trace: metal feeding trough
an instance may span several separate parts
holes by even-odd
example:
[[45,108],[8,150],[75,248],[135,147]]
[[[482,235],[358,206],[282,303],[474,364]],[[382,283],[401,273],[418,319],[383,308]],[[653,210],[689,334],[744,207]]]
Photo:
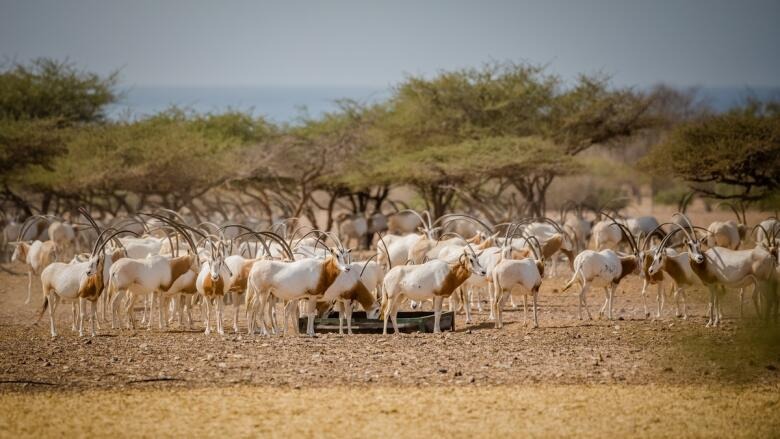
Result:
[[[434,328],[434,311],[398,311],[397,316],[397,325],[400,332],[415,332],[432,333]],[[383,329],[383,320],[366,319],[366,313],[362,311],[354,311],[352,315],[352,333],[381,333]],[[325,318],[315,318],[315,332],[321,333],[326,332],[338,332],[339,328],[338,312],[330,312]],[[453,311],[441,311],[440,325],[441,331],[455,331],[455,320]],[[300,317],[298,323],[299,332],[306,333],[308,317]],[[393,333],[392,323],[388,321],[388,332]],[[346,320],[343,327],[346,334]]]

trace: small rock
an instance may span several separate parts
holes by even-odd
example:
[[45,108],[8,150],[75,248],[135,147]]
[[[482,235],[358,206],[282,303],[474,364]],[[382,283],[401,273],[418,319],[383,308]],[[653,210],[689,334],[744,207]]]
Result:
[[92,344],[92,340],[90,339],[86,339],[84,342],[85,346],[86,345]]
[[620,326],[619,325],[615,325],[614,328],[616,330],[620,330]]
[[439,368],[438,371],[440,373],[447,373],[448,370],[445,368]]
[[70,367],[66,365],[67,366],[63,366],[62,370],[65,371],[69,371],[70,369]]
[[119,358],[115,356],[113,357],[111,357],[110,361],[113,362],[118,362],[119,360]]
[[214,354],[209,353],[208,355],[207,353],[206,360],[208,361],[212,361],[214,358]]
[[777,369],[776,365],[770,364],[766,366],[766,369],[772,371],[776,371]]
[[220,362],[216,365],[220,368],[227,368],[227,364],[224,362]]
[[144,350],[148,348],[148,344],[147,343],[143,343],[139,345],[140,349]]
[[474,376],[470,376],[468,379],[469,384],[470,383],[474,383],[476,382],[476,378]]
[[673,372],[673,368],[671,367],[665,367],[663,370],[663,372]]

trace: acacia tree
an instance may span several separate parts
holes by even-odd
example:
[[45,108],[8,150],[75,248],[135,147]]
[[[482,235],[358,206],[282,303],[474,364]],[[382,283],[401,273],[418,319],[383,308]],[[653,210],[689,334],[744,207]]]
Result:
[[51,171],[53,161],[66,152],[65,144],[74,133],[76,127],[98,124],[105,120],[105,107],[118,99],[115,90],[117,73],[102,77],[96,74],[78,70],[72,63],[43,58],[38,58],[27,64],[14,63],[0,68],[0,204],[10,203],[26,215],[32,214],[34,209],[46,213],[56,199],[56,193],[29,186],[26,175],[34,165]]
[[[572,173],[571,161],[556,160],[562,155],[574,156],[597,144],[612,145],[653,124],[653,118],[648,116],[649,99],[629,89],[614,89],[602,76],[581,76],[573,87],[566,87],[559,77],[545,73],[544,68],[525,64],[499,63],[472,69],[444,72],[431,79],[410,77],[396,89],[383,124],[386,133],[385,154],[397,161],[407,158],[407,164],[395,167],[400,170],[418,169],[414,176],[407,172],[405,182],[413,184],[427,204],[435,210],[447,210],[456,199],[454,192],[465,187],[471,188],[471,198],[476,198],[481,186],[479,181],[485,174],[470,173],[459,179],[442,172],[447,166],[436,167],[432,164],[450,158],[447,149],[468,141],[484,141],[497,137],[496,143],[507,143],[506,139],[536,138],[558,146],[554,151],[550,148],[539,151],[525,161],[513,164],[518,172],[500,174],[522,195],[529,214],[542,215],[546,209],[546,193],[555,177]],[[508,183],[490,179],[491,187],[502,190]],[[421,172],[419,162],[429,163],[430,172]],[[532,142],[514,143],[529,148]],[[490,160],[501,160],[501,156],[490,156]],[[431,157],[426,156],[426,149],[431,151]],[[491,154],[477,150],[476,154]],[[532,166],[537,159],[540,166]]]
[[780,113],[776,103],[762,104],[752,103],[745,107],[720,115],[710,115],[678,125],[670,134],[666,140],[655,147],[640,163],[642,167],[657,175],[677,177],[687,182],[693,190],[712,198],[725,199],[760,200],[776,192],[780,187]]

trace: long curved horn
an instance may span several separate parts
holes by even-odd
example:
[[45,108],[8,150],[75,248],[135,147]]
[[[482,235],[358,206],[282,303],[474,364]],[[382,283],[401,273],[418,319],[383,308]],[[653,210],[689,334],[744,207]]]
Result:
[[256,232],[261,235],[265,236],[273,240],[279,244],[290,259],[290,261],[294,261],[294,253],[284,238],[275,233],[266,231]]
[[418,217],[421,223],[423,228],[427,231],[431,230],[428,224],[427,225],[424,219],[419,213],[414,210],[410,209],[406,209],[399,212],[397,213],[399,214],[408,213],[406,212],[411,213]]
[[99,247],[103,244],[104,239],[106,235],[113,232],[117,230],[116,229],[112,227],[107,228],[107,229],[100,231],[98,236],[95,242],[92,247],[91,256],[95,255],[98,248]]
[[683,214],[685,213],[690,202],[693,198],[695,196],[695,192],[691,191],[685,194],[682,198],[678,204],[678,212],[682,212]]
[[222,230],[224,226],[222,227],[210,221],[203,221],[201,222],[194,227],[199,228],[201,228],[201,226],[206,225],[207,225],[213,228],[217,231],[218,231]]
[[59,221],[63,221],[61,219],[55,216],[51,215],[45,215],[37,214],[31,216],[26,219],[22,225],[17,241],[21,241],[24,234],[33,224],[37,224],[39,221],[29,221],[32,219],[42,220],[46,220],[50,225],[53,220]]
[[[323,240],[322,238],[326,235],[321,231],[317,229],[313,229],[303,235],[296,241],[294,245],[291,245],[291,248],[296,249],[305,238],[313,234],[317,234],[317,240],[315,243],[315,248],[319,244],[321,244]],[[323,243],[322,245],[327,248]]]
[[265,239],[259,237],[259,232],[251,231],[253,232],[245,232],[241,234],[236,237],[236,241],[243,237],[251,235],[256,237],[259,242],[260,242],[264,249],[266,254],[270,257],[271,256],[271,252],[265,240]]
[[[511,249],[511,243],[515,236],[520,236],[518,237],[523,238],[533,253],[536,260],[542,260],[541,244],[535,236],[524,233],[524,231],[520,231],[516,229],[509,238],[509,246]],[[533,246],[535,242],[536,248]],[[533,239],[534,243],[531,242]]]
[[423,215],[428,219],[427,223],[429,230],[434,228],[431,220],[431,215],[429,211],[428,210],[424,210],[426,211],[423,211]]
[[97,252],[93,252],[92,256],[93,258],[96,254],[100,254],[108,243],[114,240],[117,242],[120,247],[124,249],[124,247],[121,243],[116,237],[121,234],[130,234],[136,237],[140,236],[135,232],[127,230],[119,230],[115,231],[106,237],[106,239],[102,242],[100,246],[97,250]]
[[677,233],[681,231],[687,236],[689,235],[685,228],[679,224],[675,223],[670,223],[673,227],[677,227],[677,229],[671,231],[663,238],[655,252],[663,251],[666,247],[671,237]]
[[[672,218],[678,216],[683,220],[685,221],[689,228],[689,230],[694,237],[695,235],[694,227],[686,215],[678,212],[674,214],[673,213]],[[692,236],[688,236],[689,239],[693,240]]]
[[[770,239],[770,235],[766,229],[759,223],[760,224],[755,225],[751,230],[751,237],[753,237],[757,228],[764,232],[764,239],[766,242],[766,244],[771,245]],[[775,235],[771,236],[772,240],[774,240],[774,236]]]
[[192,230],[199,234],[203,237],[207,236],[200,231],[194,230],[188,226],[180,224],[173,220],[167,218],[158,214],[144,213],[139,214],[153,217],[168,224],[175,229],[184,237],[191,249],[197,260],[199,265],[198,251],[197,247],[191,235],[186,230]]
[[446,223],[442,223],[442,227],[454,221],[462,219],[471,222],[480,226],[489,234],[494,234],[493,228],[489,226],[484,222],[478,218],[471,215],[465,214],[447,214],[437,219],[432,225],[438,224],[439,222],[443,221]]
[[293,240],[294,240],[298,233],[300,231],[307,228],[311,229],[311,227],[307,225],[304,224],[299,226],[294,229],[289,238],[289,242],[291,245]]
[[618,222],[612,217],[605,212],[601,213],[606,216],[612,220],[613,224],[617,225],[620,229],[623,234],[629,242],[629,245],[633,248],[635,255],[640,253],[639,247],[637,245],[636,241],[630,231],[626,226]]
[[742,218],[741,220],[739,212],[737,209],[732,203],[724,201],[717,203],[716,207],[720,207],[724,205],[730,208],[731,210],[735,215],[737,219],[738,223],[742,223]]
[[477,257],[476,253],[468,242],[464,237],[459,234],[455,232],[448,232],[446,233],[451,234],[458,237],[462,239],[466,242],[466,245],[471,252],[474,257]]
[[656,227],[644,237],[644,240],[640,239],[641,248],[643,252],[647,249],[647,245],[651,240],[652,236],[655,235],[658,230],[659,230],[663,231],[662,227],[666,225],[673,225],[675,224],[670,222],[666,222],[661,224],[660,224]]
[[739,201],[739,206],[742,216],[741,224],[747,225],[746,210],[746,203],[742,200]]
[[387,245],[384,241],[381,232],[378,232],[378,236],[379,240],[381,243],[388,260],[388,270],[392,269],[392,264],[391,259]]
[[377,254],[373,254],[368,260],[366,260],[361,270],[360,275],[359,277],[362,278],[364,272],[369,262],[376,257],[377,257]]
[[183,224],[187,224],[186,220],[177,212],[167,208],[161,207],[156,210],[160,211],[163,211],[171,214],[178,220]]

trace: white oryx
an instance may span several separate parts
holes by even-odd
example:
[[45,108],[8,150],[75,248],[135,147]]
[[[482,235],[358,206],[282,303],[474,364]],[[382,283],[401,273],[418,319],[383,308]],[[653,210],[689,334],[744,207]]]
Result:
[[54,315],[59,298],[69,300],[79,304],[78,325],[79,336],[83,336],[83,320],[86,313],[86,301],[90,302],[91,335],[96,336],[96,315],[97,301],[105,289],[107,276],[113,263],[124,256],[124,250],[120,248],[106,253],[105,248],[112,238],[122,233],[132,233],[125,231],[116,231],[104,238],[106,231],[99,236],[87,261],[83,262],[73,262],[68,264],[56,262],[45,268],[41,274],[43,301],[39,319],[49,307],[51,337],[57,336],[54,319]]
[[433,300],[434,306],[434,332],[440,332],[440,317],[443,298],[448,297],[472,275],[485,276],[487,272],[481,267],[477,255],[468,244],[457,261],[453,263],[449,263],[442,260],[433,260],[423,264],[399,266],[393,267],[387,274],[383,282],[382,315],[384,319],[383,334],[387,334],[387,321],[391,319],[394,330],[398,334],[396,315],[402,299],[407,298],[417,301]]
[[[752,285],[756,288],[756,294],[762,295],[769,306],[766,309],[767,313],[776,300],[775,293],[772,289],[776,274],[778,248],[775,240],[768,239],[754,248],[747,250],[734,250],[718,246],[710,248],[701,254],[699,241],[695,234],[695,227],[686,219],[689,233],[687,237],[691,254],[690,263],[692,269],[704,285],[708,288],[710,295],[709,319],[706,326],[719,326],[721,321],[720,301],[725,292],[725,288],[741,288]],[[663,250],[669,241],[665,240],[658,249]],[[651,270],[657,269],[655,260]],[[772,237],[766,230],[765,236]],[[765,314],[766,319],[770,316]]]
[[314,336],[314,320],[316,309],[316,302],[334,282],[342,272],[351,270],[344,258],[348,251],[335,253],[330,255],[324,259],[310,258],[295,260],[293,252],[287,243],[279,236],[270,232],[260,232],[274,240],[284,248],[286,256],[291,262],[268,260],[261,260],[254,263],[250,271],[247,288],[248,326],[248,334],[254,334],[255,319],[259,316],[263,331],[267,331],[266,318],[266,308],[272,295],[276,298],[286,302],[291,300],[308,299],[307,314],[309,319],[306,334]]
[[577,280],[581,285],[581,290],[579,294],[578,309],[578,318],[582,320],[582,308],[584,307],[589,320],[592,317],[587,306],[586,296],[591,286],[603,287],[605,291],[605,302],[599,313],[601,317],[607,309],[608,320],[612,320],[613,299],[618,285],[625,276],[637,272],[641,266],[640,252],[633,237],[624,225],[618,223],[613,220],[614,225],[626,239],[631,247],[633,254],[622,256],[610,249],[598,251],[586,250],[580,253],[574,260],[574,275],[561,291],[565,293]]
[[491,312],[495,314],[495,328],[503,328],[503,303],[507,297],[511,297],[512,293],[519,290],[523,294],[524,326],[527,322],[527,295],[532,294],[534,328],[538,327],[537,307],[538,295],[544,273],[544,262],[538,249],[539,241],[532,235],[524,238],[535,243],[530,247],[534,254],[534,258],[513,259],[509,257],[512,251],[511,242],[506,243],[499,254],[499,260],[492,269],[493,289],[492,307]]

